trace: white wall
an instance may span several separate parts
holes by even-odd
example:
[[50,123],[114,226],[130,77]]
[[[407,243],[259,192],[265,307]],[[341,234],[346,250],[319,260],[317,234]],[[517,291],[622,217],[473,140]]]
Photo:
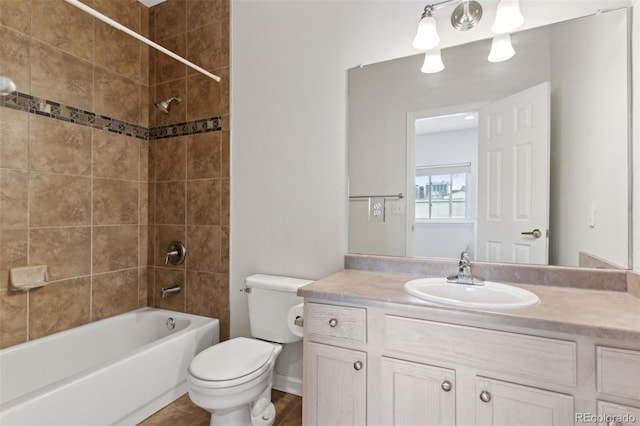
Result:
[[634,130],[632,147],[633,149],[633,198],[633,269],[640,272],[640,41],[640,4],[640,0],[635,0],[633,8],[633,19],[632,39],[634,42],[632,55],[633,103],[632,109],[633,113],[633,121],[632,126]]
[[[628,156],[627,105],[627,30],[626,10],[618,10],[565,23],[551,29],[551,142],[550,263],[578,267],[579,251],[588,252],[619,265],[628,265],[628,175],[626,165]],[[587,215],[592,205],[595,209],[595,227],[588,226]]]
[[[246,297],[240,290],[247,275],[258,272],[313,278],[318,278],[342,268],[344,255],[347,250],[346,115],[347,83],[346,70],[362,63],[371,63],[416,54],[411,45],[416,23],[424,6],[425,1],[304,1],[234,0],[231,7],[231,229],[230,288],[231,336],[249,335]],[[552,2],[522,0],[522,10],[527,18],[526,26],[531,27],[587,14],[601,7],[612,7],[629,2],[614,0]],[[455,33],[442,47],[487,37],[493,14],[486,9],[484,29],[475,28],[474,33]],[[635,240],[640,248],[640,232]]]

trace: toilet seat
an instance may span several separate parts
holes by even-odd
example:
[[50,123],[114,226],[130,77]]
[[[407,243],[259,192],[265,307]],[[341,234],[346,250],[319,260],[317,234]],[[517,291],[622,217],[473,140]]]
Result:
[[277,354],[274,344],[258,340],[239,337],[215,345],[203,351],[192,360],[188,371],[192,383],[207,388],[226,388],[240,385],[249,382],[271,368]]

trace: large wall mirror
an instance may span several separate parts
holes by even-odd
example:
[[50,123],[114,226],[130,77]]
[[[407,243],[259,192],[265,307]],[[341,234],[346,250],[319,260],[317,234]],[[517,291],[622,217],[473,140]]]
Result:
[[441,50],[445,70],[432,74],[421,73],[423,54],[350,69],[348,76],[349,251],[353,253],[444,258],[457,258],[462,250],[470,250],[473,260],[630,269],[630,139],[630,9],[623,8],[511,34],[516,55],[506,62],[492,63],[487,61],[491,40],[483,40]]

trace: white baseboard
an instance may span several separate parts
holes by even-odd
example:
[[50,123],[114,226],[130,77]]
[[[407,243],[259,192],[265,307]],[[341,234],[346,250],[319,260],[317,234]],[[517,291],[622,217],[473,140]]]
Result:
[[274,376],[273,389],[292,394],[302,396],[302,381],[300,378],[284,376],[276,373]]

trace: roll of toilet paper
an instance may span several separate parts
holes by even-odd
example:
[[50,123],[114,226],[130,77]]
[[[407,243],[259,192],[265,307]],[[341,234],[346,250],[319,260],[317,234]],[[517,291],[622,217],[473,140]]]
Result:
[[302,337],[303,335],[303,326],[295,324],[297,318],[303,318],[303,311],[304,303],[299,303],[301,304],[296,305],[289,309],[287,316],[287,320],[288,326],[290,330],[295,336]]

